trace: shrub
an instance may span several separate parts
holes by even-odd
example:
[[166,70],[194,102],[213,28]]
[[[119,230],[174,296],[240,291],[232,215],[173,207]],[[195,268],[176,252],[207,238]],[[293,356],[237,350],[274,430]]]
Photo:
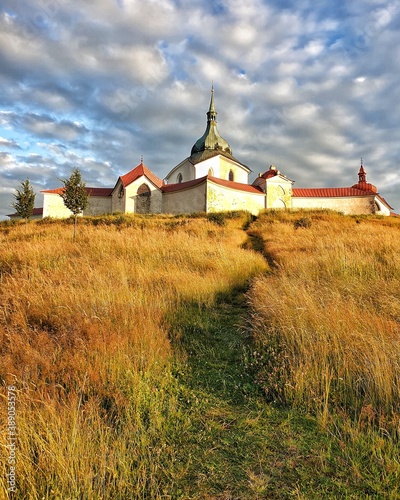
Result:
[[295,229],[302,228],[307,228],[311,227],[311,220],[307,217],[302,217],[302,218],[295,220],[293,224]]
[[224,226],[227,224],[226,219],[227,218],[225,213],[221,212],[213,212],[207,214],[207,219],[212,222],[220,226]]

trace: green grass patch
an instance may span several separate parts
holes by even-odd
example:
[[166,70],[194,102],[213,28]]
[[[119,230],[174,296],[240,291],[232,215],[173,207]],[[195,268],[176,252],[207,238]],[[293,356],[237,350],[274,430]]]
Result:
[[305,499],[350,498],[358,499],[390,497],[393,479],[386,478],[377,459],[360,452],[360,443],[343,442],[320,427],[317,419],[298,410],[266,402],[254,379],[255,372],[249,364],[254,348],[251,337],[246,334],[245,319],[249,315],[243,290],[236,289],[210,306],[187,305],[170,318],[172,328],[180,331],[175,337],[175,348],[187,357],[185,363],[177,375],[181,387],[185,387],[186,400],[181,402],[190,418],[190,426],[181,442],[183,460],[188,459],[186,473],[176,485],[177,498],[201,499],[205,498],[280,499],[301,498]]

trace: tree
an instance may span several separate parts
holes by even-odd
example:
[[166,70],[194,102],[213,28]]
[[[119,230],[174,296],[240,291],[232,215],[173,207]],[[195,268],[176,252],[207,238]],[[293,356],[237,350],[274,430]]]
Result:
[[29,179],[25,179],[27,180],[21,182],[21,189],[16,189],[16,193],[14,195],[15,201],[12,205],[18,215],[27,222],[32,215],[34,207],[35,197],[36,196],[30,183]]
[[64,185],[63,191],[60,195],[63,199],[64,205],[74,214],[74,239],[76,239],[76,234],[77,218],[87,206],[89,197],[86,188],[86,184],[83,182],[79,168],[74,168],[69,179],[61,179],[61,181]]

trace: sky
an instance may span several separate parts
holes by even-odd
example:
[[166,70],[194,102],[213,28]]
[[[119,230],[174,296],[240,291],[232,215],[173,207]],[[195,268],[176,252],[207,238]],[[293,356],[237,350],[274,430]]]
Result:
[[396,211],[400,214],[400,5],[399,1],[357,0],[344,2],[321,0],[1,0],[0,12],[0,219],[12,212],[13,193],[27,177],[37,193],[35,207],[43,206],[41,190],[56,188],[78,166],[87,185],[93,187],[113,187],[119,177],[139,164],[143,155],[144,163],[161,178],[190,154],[191,147],[204,132],[212,82],[214,86],[219,132],[229,143],[236,158],[253,170],[250,181],[272,164],[295,182],[294,187],[349,187],[357,182],[361,156],[368,179]]

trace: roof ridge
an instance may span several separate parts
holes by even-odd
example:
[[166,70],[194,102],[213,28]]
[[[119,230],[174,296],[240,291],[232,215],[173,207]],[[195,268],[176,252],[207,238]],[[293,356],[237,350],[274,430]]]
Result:
[[125,174],[119,177],[124,187],[126,187],[137,179],[143,175],[147,177],[156,187],[161,188],[164,182],[157,176],[142,162],[141,163]]

